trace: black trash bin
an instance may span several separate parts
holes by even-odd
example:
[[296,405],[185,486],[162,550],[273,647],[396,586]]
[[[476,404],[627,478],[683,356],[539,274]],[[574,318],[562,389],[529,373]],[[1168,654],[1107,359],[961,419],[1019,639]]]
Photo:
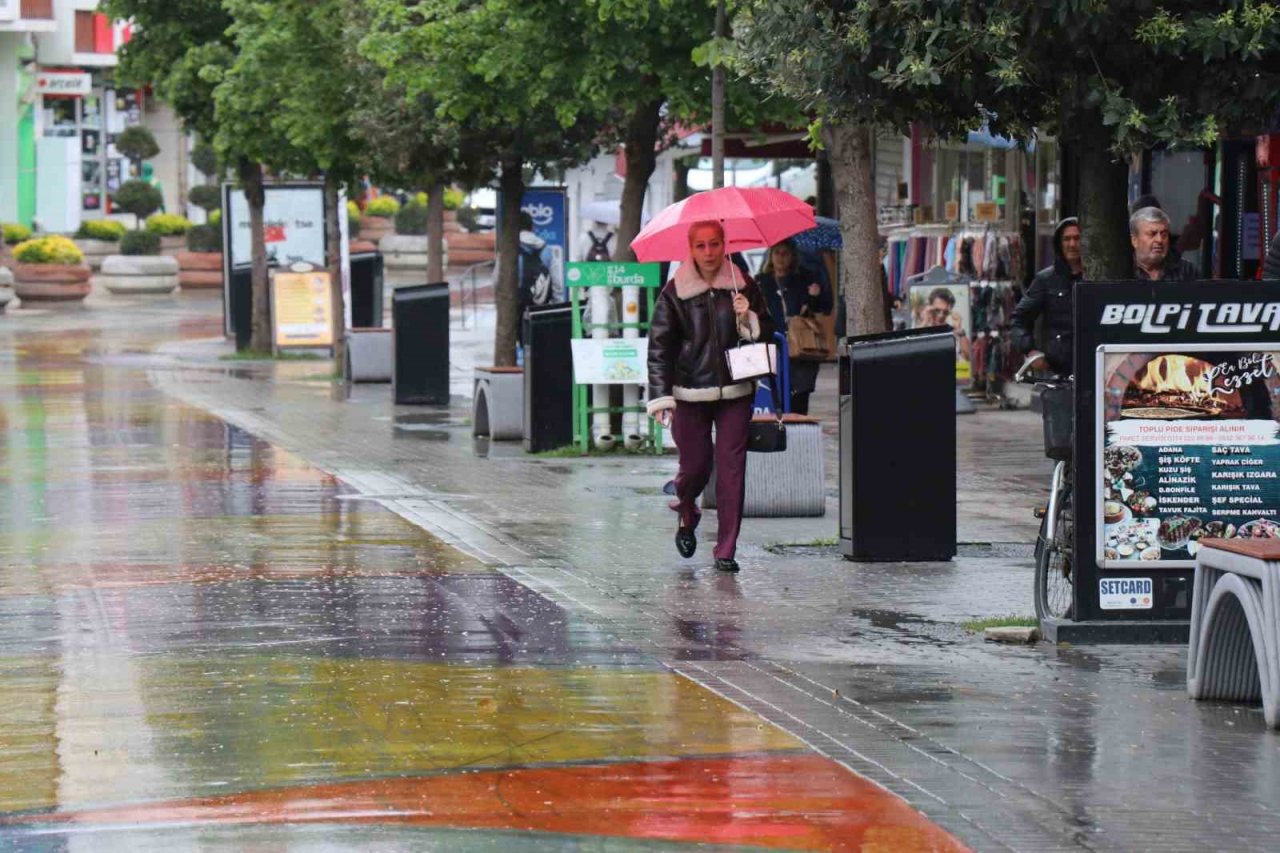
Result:
[[350,268],[351,282],[350,303],[352,328],[383,328],[384,312],[384,286],[383,259],[381,253],[365,252],[350,255]]
[[573,382],[571,342],[572,332],[571,306],[566,303],[547,306],[528,308],[523,318],[524,366],[524,447],[527,452],[538,452],[570,445],[573,441]]
[[234,338],[237,351],[245,351],[250,345],[252,329],[252,286],[250,265],[239,265],[231,268],[228,284],[228,294],[227,305],[229,313],[229,329]]
[[450,393],[449,377],[450,317],[449,284],[445,282],[398,288],[393,295],[392,315],[393,329],[393,398],[397,405],[413,404],[448,405]]
[[845,559],[864,561],[948,561],[956,555],[955,337],[950,329],[932,328],[848,338],[840,349],[840,544]]

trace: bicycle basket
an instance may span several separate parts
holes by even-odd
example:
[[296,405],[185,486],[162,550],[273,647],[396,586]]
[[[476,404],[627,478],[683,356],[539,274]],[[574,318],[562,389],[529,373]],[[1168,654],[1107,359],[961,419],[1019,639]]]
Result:
[[1040,404],[1043,422],[1044,444],[1046,456],[1057,461],[1071,459],[1073,450],[1073,388],[1069,385],[1051,385],[1042,387]]

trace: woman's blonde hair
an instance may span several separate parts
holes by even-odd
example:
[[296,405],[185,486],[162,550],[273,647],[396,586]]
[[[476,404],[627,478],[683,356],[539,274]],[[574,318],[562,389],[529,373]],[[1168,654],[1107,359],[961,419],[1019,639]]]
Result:
[[722,243],[725,239],[725,233],[723,225],[719,220],[704,220],[693,223],[690,227],[688,233],[688,238],[691,246],[694,232],[699,229],[708,227],[713,228],[719,233]]
[[780,247],[785,247],[790,251],[793,259],[792,272],[797,271],[799,266],[799,256],[794,242],[790,239],[785,239],[769,248],[765,261],[760,270],[761,274],[774,275],[773,260],[773,254],[776,249]]

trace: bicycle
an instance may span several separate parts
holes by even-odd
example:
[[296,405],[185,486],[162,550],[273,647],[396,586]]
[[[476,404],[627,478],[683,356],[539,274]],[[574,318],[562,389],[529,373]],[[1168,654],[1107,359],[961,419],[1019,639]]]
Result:
[[[1074,512],[1073,507],[1073,430],[1074,384],[1071,377],[1053,376],[1032,381],[1042,416],[1046,457],[1055,460],[1048,502],[1034,511],[1041,523],[1036,545],[1035,608],[1038,619],[1061,619],[1070,617],[1074,600],[1073,579]],[[1013,376],[1016,382],[1027,382],[1027,374],[1032,365],[1043,358],[1043,354],[1032,354]]]

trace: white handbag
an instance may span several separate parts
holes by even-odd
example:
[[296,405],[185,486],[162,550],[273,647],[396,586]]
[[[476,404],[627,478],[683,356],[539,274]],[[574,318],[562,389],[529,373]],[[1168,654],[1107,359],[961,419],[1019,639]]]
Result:
[[[726,350],[726,357],[731,377],[737,382],[755,380],[775,373],[777,364],[776,344],[740,340],[737,345]],[[732,271],[735,296],[739,293],[735,267]]]

